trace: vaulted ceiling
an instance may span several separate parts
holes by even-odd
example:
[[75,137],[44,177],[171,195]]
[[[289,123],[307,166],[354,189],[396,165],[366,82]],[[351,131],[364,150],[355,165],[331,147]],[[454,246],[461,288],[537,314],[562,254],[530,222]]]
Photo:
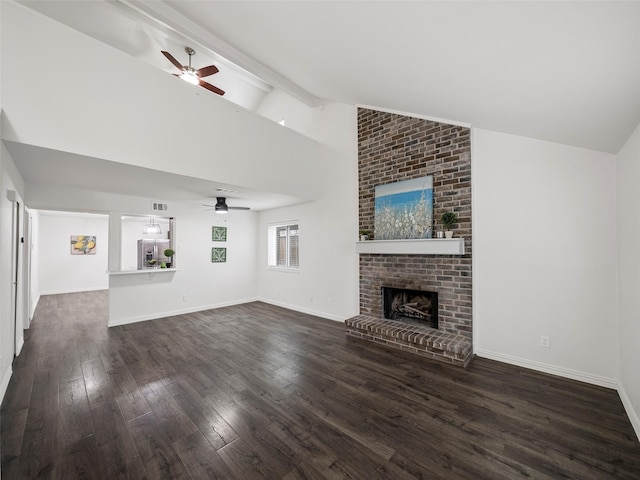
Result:
[[178,56],[188,40],[200,47],[198,66],[223,61],[255,87],[267,92],[273,86],[310,105],[333,101],[376,107],[466,123],[482,128],[609,152],[616,153],[640,121],[640,2],[596,1],[553,2],[417,1],[114,1],[21,2],[137,57],[170,71],[172,67],[157,51],[168,48]]
[[[640,1],[464,1],[210,1],[68,0],[60,3],[47,0],[17,0],[21,4],[171,74],[176,68],[159,52],[165,49],[186,64],[185,45],[197,49],[193,61],[196,68],[211,64],[220,66],[220,73],[206,79],[228,92],[223,98],[256,112],[273,91],[283,92],[309,108],[333,101],[411,114],[491,130],[617,154],[640,120]],[[177,178],[161,172],[120,165],[113,169],[96,159],[61,157],[60,152],[5,142],[27,183],[73,184],[73,177],[63,168],[51,170],[50,165],[81,164],[75,170],[77,187],[92,185],[99,190],[111,184],[113,193],[153,196],[132,179],[154,177],[154,186],[169,200],[192,202],[198,206],[218,188],[233,188],[237,202],[257,210],[287,205],[300,201],[277,192],[265,192],[184,176]],[[74,51],[63,51],[60,55],[73,57]]]

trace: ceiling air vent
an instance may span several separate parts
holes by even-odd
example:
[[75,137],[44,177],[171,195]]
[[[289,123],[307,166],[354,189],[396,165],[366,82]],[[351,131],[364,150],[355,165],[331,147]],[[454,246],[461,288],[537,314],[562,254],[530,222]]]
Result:
[[153,201],[152,206],[153,211],[160,211],[158,212],[167,211],[168,209],[168,205],[164,203],[158,203],[154,202]]

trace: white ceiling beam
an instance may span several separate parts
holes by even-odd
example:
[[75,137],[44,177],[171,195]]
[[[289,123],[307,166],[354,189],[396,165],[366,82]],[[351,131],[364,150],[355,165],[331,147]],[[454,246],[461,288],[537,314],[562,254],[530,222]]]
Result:
[[164,1],[142,2],[131,0],[115,0],[119,3],[145,16],[152,21],[181,35],[196,41],[216,54],[221,56],[245,70],[249,74],[253,75],[277,88],[282,90],[310,107],[314,107],[322,103],[319,98],[261,62],[251,57],[211,32],[202,27],[177,11]]

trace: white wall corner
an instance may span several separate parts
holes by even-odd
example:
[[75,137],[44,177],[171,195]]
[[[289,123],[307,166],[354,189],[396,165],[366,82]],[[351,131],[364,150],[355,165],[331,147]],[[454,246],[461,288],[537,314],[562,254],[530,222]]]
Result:
[[30,325],[34,317],[41,295],[41,293],[39,293],[36,298],[33,299],[32,303],[31,310],[29,313],[29,323]]
[[259,300],[255,298],[248,298],[244,299],[222,302],[214,304],[182,309],[152,313],[133,317],[121,318],[115,320],[109,319],[107,326],[112,327],[121,326],[144,321],[161,319],[175,316],[182,315],[225,307],[250,303]]
[[[71,287],[73,288],[56,289],[52,289],[44,291],[40,294],[45,295],[54,295],[74,293],[88,292],[97,291],[102,291],[108,289],[103,287],[90,288],[86,288],[78,287],[79,288]],[[34,311],[35,313],[35,308]]]
[[640,415],[636,412],[630,399],[621,383],[618,383],[617,390],[623,405],[627,414],[638,439],[640,442]]
[[337,315],[317,310],[310,309],[302,307],[292,304],[277,301],[265,298],[258,298],[257,301],[283,308],[318,317],[338,322],[343,322],[351,316],[346,317],[341,315]]
[[607,388],[618,390],[619,385],[618,380],[585,372],[570,369],[540,362],[509,355],[503,354],[481,349],[475,349],[474,352],[477,356],[537,371],[561,377]]
[[4,397],[6,392],[13,372],[11,367],[9,367],[6,372],[1,384],[0,385],[0,404],[4,399]]

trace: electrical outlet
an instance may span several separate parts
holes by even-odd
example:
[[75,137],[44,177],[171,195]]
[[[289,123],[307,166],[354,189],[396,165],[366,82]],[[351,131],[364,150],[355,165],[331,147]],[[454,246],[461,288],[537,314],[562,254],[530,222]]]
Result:
[[540,339],[540,346],[546,348],[550,348],[550,338],[547,336],[541,336]]
[[313,296],[310,296],[309,298],[309,302],[313,302],[314,298],[313,300]]
[[188,297],[187,295],[183,295],[182,300],[184,301],[182,302],[186,302],[188,301]]

